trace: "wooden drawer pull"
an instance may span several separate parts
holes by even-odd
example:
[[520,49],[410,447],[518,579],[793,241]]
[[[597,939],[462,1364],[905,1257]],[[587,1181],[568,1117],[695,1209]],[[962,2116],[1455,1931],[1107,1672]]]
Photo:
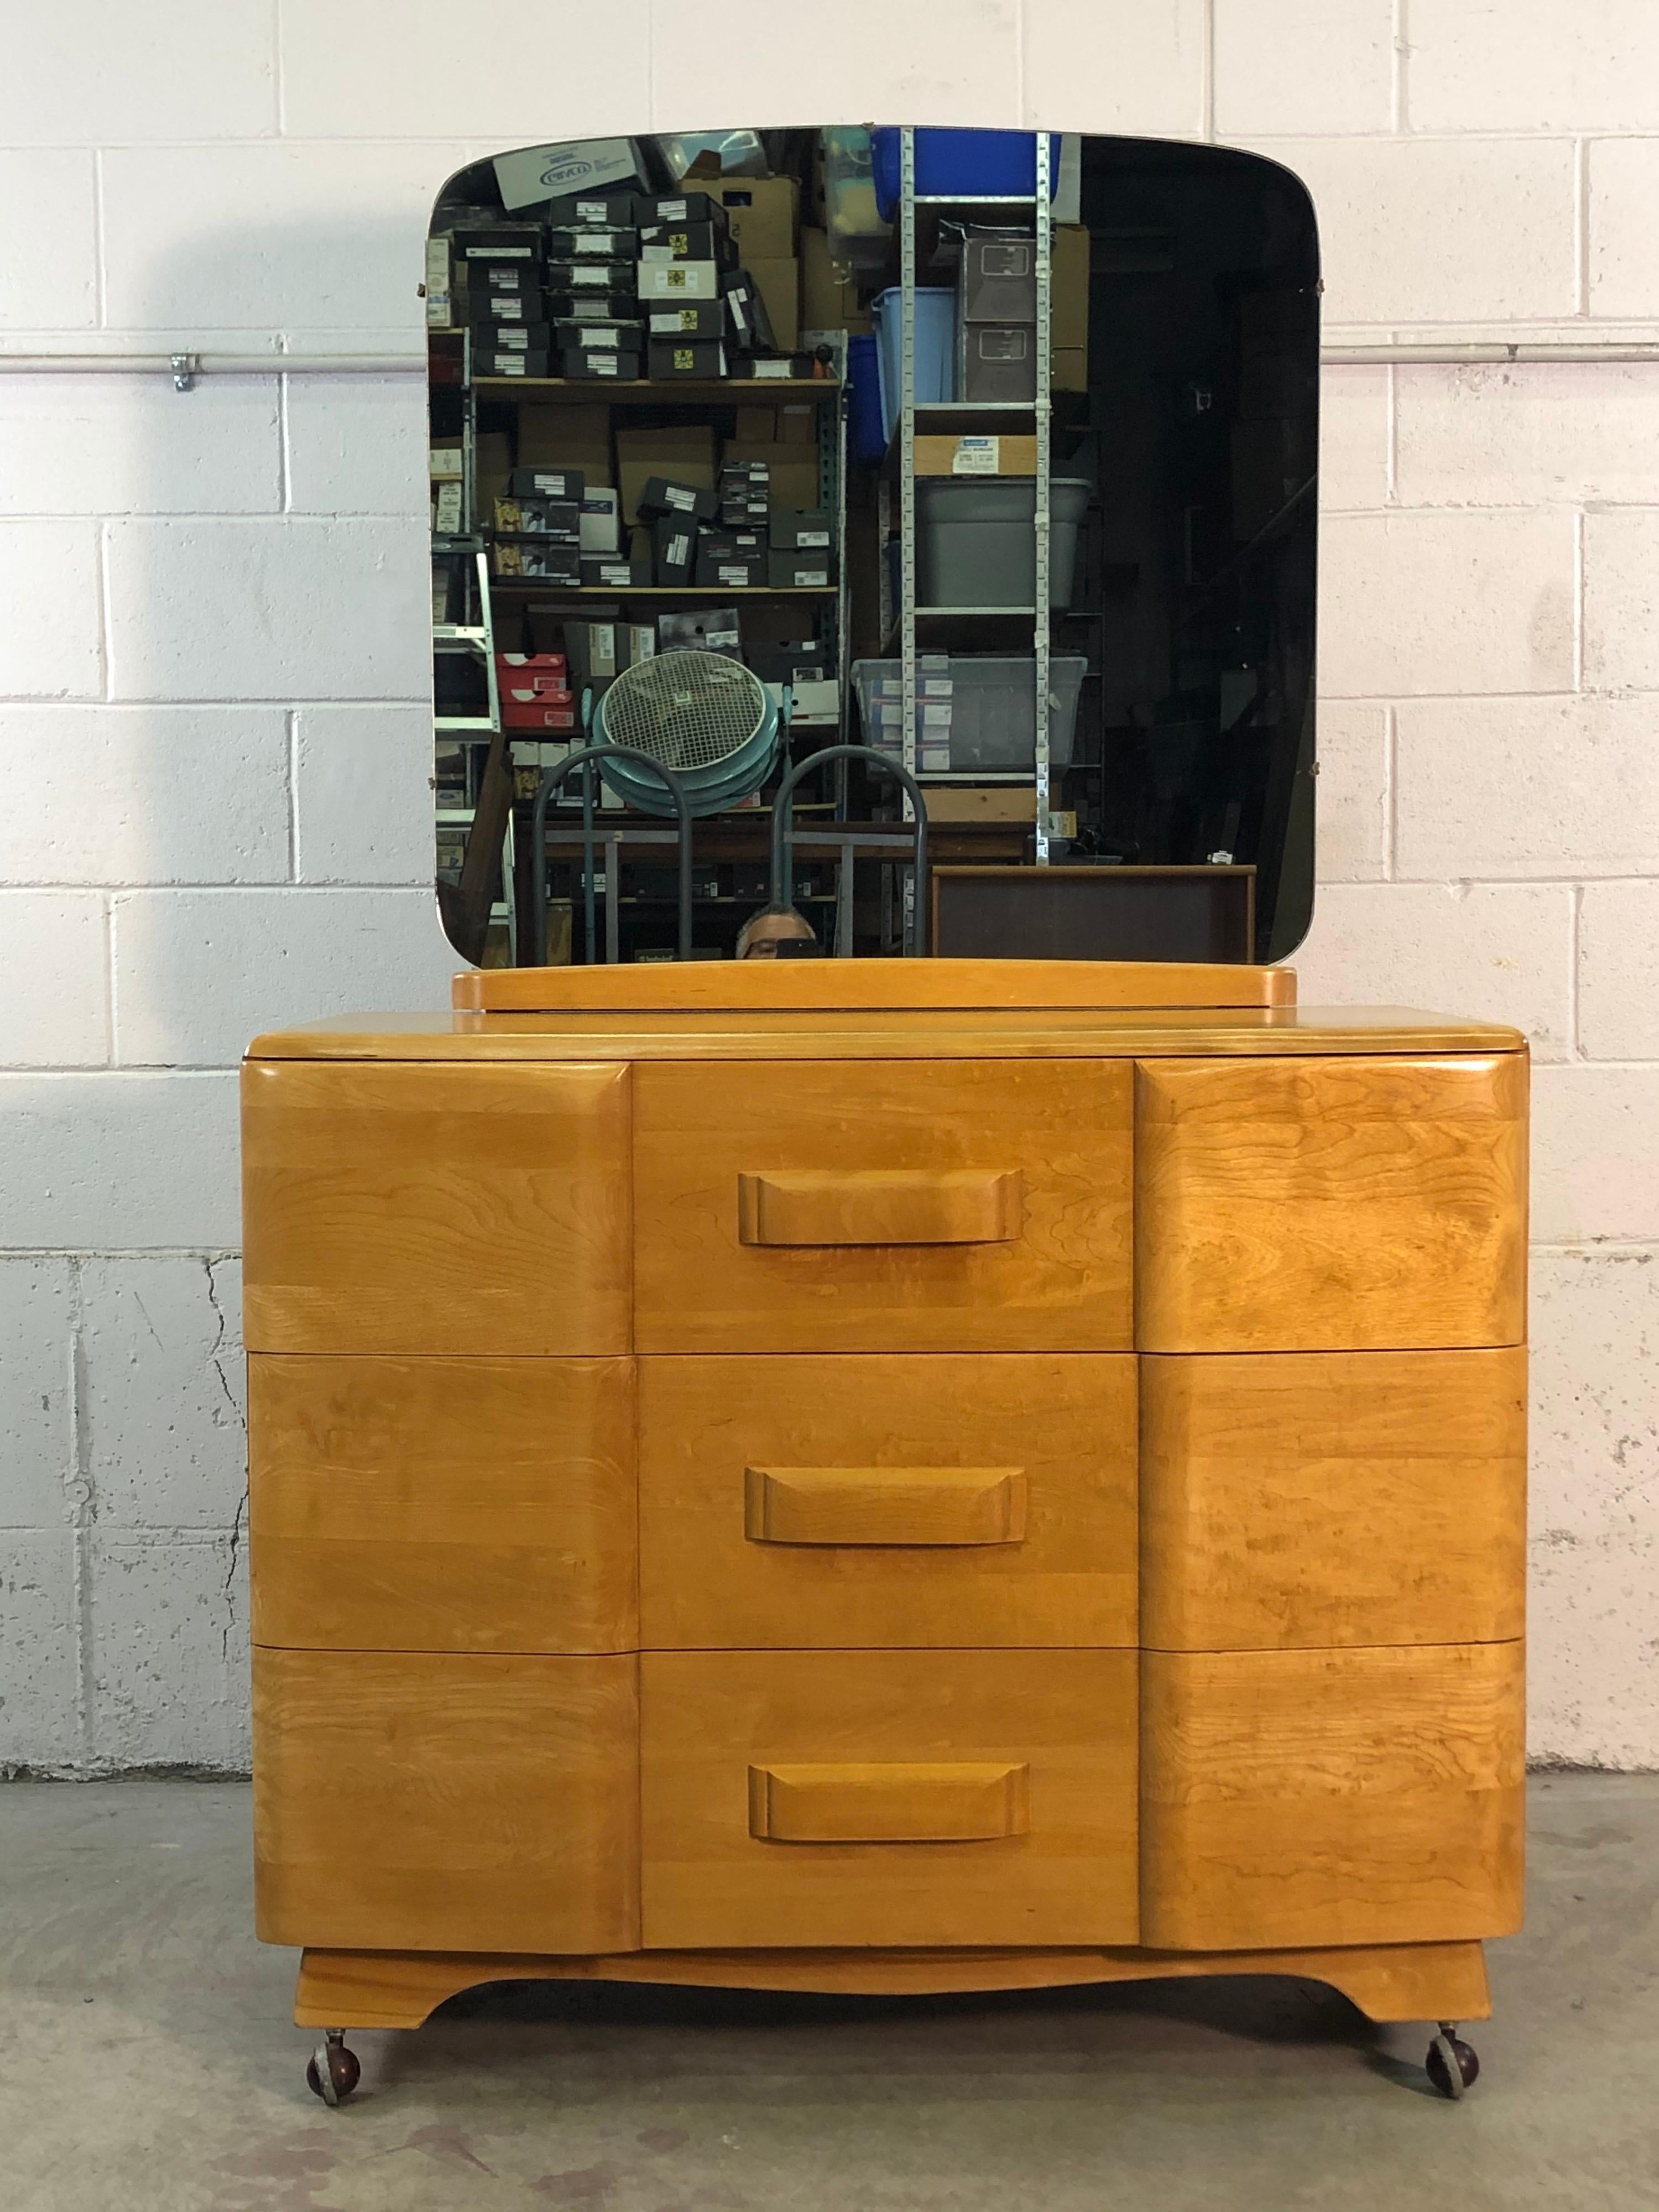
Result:
[[793,1764],[749,1767],[750,1833],[759,1838],[788,1843],[952,1842],[995,1839],[1023,1834],[1029,1831],[1029,1769],[1024,1763],[988,1762]]
[[989,1243],[1012,1242],[1020,1234],[1022,1207],[1021,1171],[966,1169],[933,1170],[774,1171],[738,1176],[739,1241],[747,1245],[825,1246]]
[[745,1468],[745,1534],[754,1542],[803,1546],[981,1546],[1019,1543],[1026,1531],[1027,1481],[1023,1469],[1002,1468]]

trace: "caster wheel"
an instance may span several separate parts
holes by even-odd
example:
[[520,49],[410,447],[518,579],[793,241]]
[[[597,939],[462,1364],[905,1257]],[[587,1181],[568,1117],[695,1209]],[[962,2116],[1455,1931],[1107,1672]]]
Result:
[[328,2031],[324,2043],[319,2045],[307,2065],[307,2086],[331,2108],[337,2107],[357,2087],[361,2075],[360,2061],[344,2045],[343,2031]]
[[1457,2037],[1454,2025],[1443,2023],[1427,2051],[1425,2068],[1431,2084],[1442,2095],[1455,2100],[1462,2098],[1480,2076],[1480,2061],[1474,2049]]

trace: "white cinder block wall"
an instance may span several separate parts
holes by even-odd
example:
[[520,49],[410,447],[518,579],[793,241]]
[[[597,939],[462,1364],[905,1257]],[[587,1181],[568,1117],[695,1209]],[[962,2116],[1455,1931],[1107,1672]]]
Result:
[[[353,1006],[440,1005],[451,965],[431,895],[420,376],[349,380],[283,374],[282,349],[419,353],[421,239],[435,187],[478,154],[568,131],[877,117],[1206,137],[1260,148],[1307,178],[1319,206],[1332,340],[1659,338],[1659,7],[1636,0],[991,0],[947,14],[915,0],[847,0],[805,71],[793,16],[731,47],[687,0],[616,0],[607,8],[357,0],[62,0],[8,21],[0,90],[0,346],[15,352],[191,348],[270,352],[272,371],[175,394],[166,379],[0,374],[0,1761],[79,1773],[145,1762],[235,1768],[246,1758],[234,1063],[256,1027]],[[1659,365],[1329,368],[1325,378],[1321,901],[1301,967],[1304,996],[1413,1000],[1519,1022],[1537,1048],[1533,1742],[1537,1757],[1630,1766],[1659,1764]]]

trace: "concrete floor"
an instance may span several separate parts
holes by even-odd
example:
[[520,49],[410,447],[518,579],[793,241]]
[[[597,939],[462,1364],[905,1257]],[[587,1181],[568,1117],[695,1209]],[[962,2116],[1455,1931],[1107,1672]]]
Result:
[[1492,1950],[1495,2020],[1474,2031],[1484,2077],[1461,2106],[1425,2090],[1421,2028],[1373,2029],[1339,1996],[1303,1984],[1238,1981],[896,2002],[532,1984],[468,1995],[418,2034],[356,2033],[364,2083],[353,2104],[329,2115],[302,2086],[307,2036],[289,2024],[294,1955],[258,1947],[251,1936],[247,1791],[242,1785],[147,1782],[0,1786],[0,2206],[18,2212],[1653,2212],[1659,2189],[1659,1776],[1555,1775],[1534,1781],[1528,1931]]

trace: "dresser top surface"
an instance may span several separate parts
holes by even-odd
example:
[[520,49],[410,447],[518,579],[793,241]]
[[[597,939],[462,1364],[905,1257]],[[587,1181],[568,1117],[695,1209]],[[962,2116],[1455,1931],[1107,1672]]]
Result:
[[261,1035],[249,1047],[248,1059],[535,1063],[653,1060],[854,1060],[1480,1054],[1522,1052],[1527,1041],[1511,1027],[1400,1007],[1329,1008],[1284,1006],[1114,1008],[1059,1007],[898,1010],[821,1009],[480,1012],[474,1012],[346,1014]]

